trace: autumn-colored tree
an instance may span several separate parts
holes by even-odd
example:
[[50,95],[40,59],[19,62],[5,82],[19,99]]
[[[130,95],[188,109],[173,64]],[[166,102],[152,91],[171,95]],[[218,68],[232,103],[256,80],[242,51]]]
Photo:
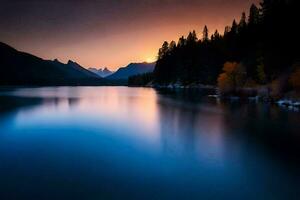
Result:
[[223,94],[225,94],[233,91],[234,87],[233,89],[233,83],[232,81],[226,73],[221,73],[223,74],[220,74],[217,81],[218,81],[218,85],[219,91]]
[[224,93],[229,93],[234,91],[238,88],[243,86],[245,84],[246,76],[246,71],[244,65],[240,63],[234,62],[226,62],[224,65],[223,69],[223,73],[220,74],[218,78],[218,86],[221,93],[226,94]]
[[231,73],[237,68],[238,64],[237,62],[226,62],[223,67],[223,71],[226,73]]

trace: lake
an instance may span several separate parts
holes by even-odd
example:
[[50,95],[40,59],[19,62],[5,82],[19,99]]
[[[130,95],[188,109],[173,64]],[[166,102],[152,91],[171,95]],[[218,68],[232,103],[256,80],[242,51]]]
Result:
[[105,199],[262,199],[300,199],[300,112],[269,104],[252,101],[222,101],[208,96],[204,91],[183,91],[179,92],[159,91],[149,88],[105,87],[45,87],[43,88],[1,88],[0,93],[0,200],[23,199],[73,199],[84,199],[88,200]]

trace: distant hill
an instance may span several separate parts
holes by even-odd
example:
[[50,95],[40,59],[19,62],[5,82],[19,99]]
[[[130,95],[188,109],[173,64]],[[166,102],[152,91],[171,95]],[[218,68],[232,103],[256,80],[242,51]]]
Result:
[[155,63],[149,63],[143,62],[145,63],[132,63],[125,67],[119,68],[116,72],[111,75],[106,77],[107,79],[114,80],[128,80],[129,77],[135,75],[142,74],[150,72],[153,72],[155,65]]
[[76,62],[70,61],[66,64],[61,63],[57,60],[45,60],[30,54],[18,51],[15,49],[5,44],[0,42],[0,85],[21,85],[26,86],[30,85],[34,86],[45,85],[100,85],[105,84],[105,80],[101,78],[95,74],[77,64]]
[[114,73],[114,72],[109,70],[109,69],[105,67],[104,69],[99,68],[101,69],[93,68],[88,68],[88,70],[100,76],[100,77],[104,77],[103,78],[108,76]]

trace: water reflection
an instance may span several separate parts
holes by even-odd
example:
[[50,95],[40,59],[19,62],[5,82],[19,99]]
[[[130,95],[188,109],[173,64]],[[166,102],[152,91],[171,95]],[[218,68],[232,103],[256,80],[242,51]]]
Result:
[[147,88],[107,87],[51,87],[47,88],[26,88],[0,90],[0,187],[5,189],[0,192],[1,199],[118,199],[122,198],[137,199],[218,199],[222,198],[245,199],[292,199],[298,196],[299,181],[300,125],[299,113],[287,111],[270,105],[248,102],[230,102],[218,101],[201,93],[168,93]]

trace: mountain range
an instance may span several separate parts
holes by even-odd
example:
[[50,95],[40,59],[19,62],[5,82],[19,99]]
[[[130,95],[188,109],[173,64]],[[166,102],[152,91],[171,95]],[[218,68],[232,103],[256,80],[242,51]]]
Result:
[[56,59],[54,60],[45,60],[31,54],[19,51],[4,43],[0,42],[0,85],[13,86],[46,86],[75,85],[127,85],[128,78],[131,76],[150,72],[154,71],[155,63],[131,63],[125,67],[121,67],[115,73],[107,69],[108,68],[100,69],[92,68],[86,69],[77,63],[70,60],[65,64]]
[[46,60],[27,53],[21,52],[13,48],[6,44],[0,42],[0,85],[20,85],[24,86],[51,85],[101,85],[105,84],[105,80],[101,78],[95,74],[77,64],[76,62],[70,61],[66,64],[61,63],[57,60]]
[[101,77],[105,78],[106,77],[114,73],[114,71],[111,71],[107,68],[106,67],[102,69],[103,68],[97,69],[98,68],[94,68],[90,67],[92,68],[88,68],[88,70],[100,76]]

